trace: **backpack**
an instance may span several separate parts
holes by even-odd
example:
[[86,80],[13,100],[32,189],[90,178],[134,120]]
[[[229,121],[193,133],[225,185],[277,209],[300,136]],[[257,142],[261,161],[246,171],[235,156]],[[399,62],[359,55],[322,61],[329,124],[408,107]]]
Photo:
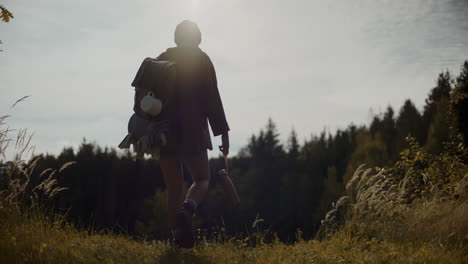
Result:
[[176,65],[174,62],[157,60],[152,58],[146,58],[143,61],[136,74],[131,86],[135,88],[133,114],[130,118],[128,125],[128,134],[118,146],[121,149],[129,149],[133,144],[133,151],[137,153],[137,157],[142,157],[146,154],[152,155],[153,159],[159,157],[160,148],[167,144],[167,133],[169,133],[169,122],[168,111],[172,102],[176,85]]

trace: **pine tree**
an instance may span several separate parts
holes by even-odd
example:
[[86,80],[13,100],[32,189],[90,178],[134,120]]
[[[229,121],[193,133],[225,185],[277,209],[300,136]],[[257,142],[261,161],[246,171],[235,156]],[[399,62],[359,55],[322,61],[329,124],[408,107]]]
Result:
[[459,132],[463,137],[463,141],[466,147],[468,143],[468,114],[466,110],[468,107],[468,60],[462,65],[460,75],[456,78],[456,82],[454,90],[452,94],[452,101],[454,113],[456,120],[456,125]]
[[386,152],[387,156],[390,160],[395,160],[397,156],[397,154],[395,151],[394,147],[397,136],[397,131],[395,122],[394,111],[392,107],[388,105],[387,110],[384,114],[382,121],[382,127],[380,133],[381,138],[386,146],[387,154]]
[[421,144],[422,142],[422,123],[423,123],[421,115],[412,102],[408,98],[405,102],[400,111],[396,121],[397,137],[395,146],[396,148],[396,152],[399,153],[403,149],[406,144],[405,138],[408,136],[415,137],[417,141]]
[[449,98],[451,89],[452,89],[451,84],[451,78],[450,73],[447,71],[439,74],[436,85],[430,92],[425,102],[426,103],[424,107],[423,116],[423,130],[426,134],[424,135],[423,142],[427,142],[427,138],[429,129],[432,121],[437,110],[437,106],[438,102],[444,98]]
[[293,129],[288,139],[288,156],[292,159],[297,159],[299,155],[300,147],[298,142],[297,135],[296,131]]
[[423,121],[423,131],[427,132],[425,143],[425,148],[434,153],[439,153],[442,149],[442,143],[448,139],[449,133],[449,128],[451,124],[449,117],[449,101],[451,89],[452,89],[450,72],[446,71],[447,72],[440,73],[437,82],[437,86],[432,89],[426,101],[426,104],[424,108]]

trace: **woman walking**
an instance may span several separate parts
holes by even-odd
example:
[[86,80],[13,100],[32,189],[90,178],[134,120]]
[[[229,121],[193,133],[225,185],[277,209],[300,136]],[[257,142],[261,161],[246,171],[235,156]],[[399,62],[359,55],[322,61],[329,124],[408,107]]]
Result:
[[[189,248],[194,247],[194,238],[192,224],[192,216],[198,205],[204,198],[207,192],[210,178],[207,150],[212,150],[213,148],[208,128],[209,123],[214,136],[221,135],[222,144],[219,148],[226,156],[229,152],[229,138],[228,134],[229,128],[218,89],[215,69],[208,55],[199,48],[201,41],[201,33],[197,25],[193,21],[185,20],[176,27],[175,34],[175,42],[177,47],[167,49],[167,51],[158,56],[159,60],[176,62],[177,72],[177,83],[170,113],[170,132],[168,136],[168,144],[161,149],[160,164],[163,173],[168,195],[168,212],[169,224],[175,243],[182,247]],[[182,163],[187,168],[193,179],[193,183],[188,190],[185,196],[183,192],[183,184]]]

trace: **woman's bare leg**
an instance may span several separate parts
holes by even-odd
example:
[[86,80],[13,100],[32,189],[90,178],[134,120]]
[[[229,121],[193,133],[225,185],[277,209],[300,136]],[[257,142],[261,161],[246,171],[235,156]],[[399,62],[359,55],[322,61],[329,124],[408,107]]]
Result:
[[176,156],[170,155],[161,155],[160,160],[160,166],[162,170],[167,192],[167,200],[169,227],[172,231],[176,229],[176,214],[178,210],[182,207],[184,194],[183,191],[183,183],[182,166],[180,160]]
[[190,200],[194,202],[196,207],[204,198],[208,190],[210,177],[209,165],[208,160],[207,152],[206,150],[199,154],[194,156],[190,156],[184,157],[183,161],[194,181],[187,192],[186,201]]

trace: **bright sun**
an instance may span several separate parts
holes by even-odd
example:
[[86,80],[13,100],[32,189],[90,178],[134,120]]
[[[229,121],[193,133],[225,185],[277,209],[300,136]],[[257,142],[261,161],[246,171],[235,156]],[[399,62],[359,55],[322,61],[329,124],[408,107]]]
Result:
[[198,15],[198,12],[200,0],[192,0],[192,17],[193,15],[195,20]]

